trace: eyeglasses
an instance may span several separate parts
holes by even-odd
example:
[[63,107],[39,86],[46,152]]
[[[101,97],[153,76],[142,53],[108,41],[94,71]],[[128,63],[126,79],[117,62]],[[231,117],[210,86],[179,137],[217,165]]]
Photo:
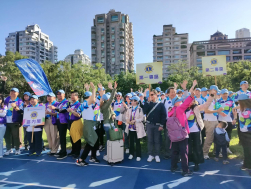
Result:
[[154,96],[154,94],[150,94],[150,96]]

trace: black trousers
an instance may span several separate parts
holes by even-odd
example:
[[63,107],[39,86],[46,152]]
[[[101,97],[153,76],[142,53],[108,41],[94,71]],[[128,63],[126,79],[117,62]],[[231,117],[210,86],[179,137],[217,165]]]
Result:
[[135,131],[129,131],[130,144],[130,148],[129,153],[134,156],[135,154],[135,146],[134,146],[136,142],[136,157],[141,157],[141,148],[140,139],[138,139],[137,134],[137,132]]
[[62,124],[60,123],[58,128],[59,132],[60,140],[61,149],[59,153],[61,154],[59,155],[67,155],[66,146],[66,137],[68,126],[67,122],[66,124]]
[[244,162],[243,166],[247,168],[251,169],[251,132],[241,132],[240,130],[240,142],[243,148],[244,154]]
[[6,147],[8,151],[9,149],[10,151],[11,147],[15,147],[16,150],[20,149],[19,148],[20,143],[19,138],[19,130],[20,124],[18,123],[7,123],[6,125],[6,129],[5,136],[4,136],[6,143]]
[[223,160],[227,160],[227,145],[226,144],[224,145],[220,145],[216,144],[216,158],[218,158],[219,157],[220,149],[222,149]]
[[[84,148],[83,152],[81,156],[81,159],[84,160],[86,159],[90,151],[91,151],[91,157],[96,159],[96,151],[98,150],[99,146],[99,142],[98,138],[94,146],[93,147],[89,144],[87,142]],[[97,128],[96,130],[97,136],[99,132],[99,131]]]
[[36,152],[37,155],[41,154],[42,150],[42,131],[36,131],[35,133],[34,131],[33,138],[33,142],[31,142],[32,136],[32,132],[26,132],[27,138],[28,141],[30,146],[29,150],[29,154],[32,154]]
[[104,126],[103,119],[99,124],[99,134],[98,135],[99,145],[102,145],[103,147],[104,143],[104,136],[105,132],[104,128],[103,124]]
[[188,140],[189,146],[189,153],[188,158],[189,156],[189,161],[194,162],[196,164],[203,163],[204,158],[203,157],[203,153],[201,141],[201,135],[200,131],[198,132],[194,132],[189,134],[189,142]]

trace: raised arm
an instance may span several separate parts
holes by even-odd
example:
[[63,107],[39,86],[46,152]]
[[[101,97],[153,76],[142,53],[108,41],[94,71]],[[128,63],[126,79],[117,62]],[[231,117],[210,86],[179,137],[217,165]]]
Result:
[[208,109],[209,105],[210,106],[214,99],[214,98],[215,97],[210,95],[205,103],[201,105],[197,106],[197,107],[200,111],[204,111],[204,110]]
[[90,105],[96,102],[96,88],[92,82],[90,82],[90,85],[92,89],[92,95],[90,99],[88,99],[88,105]]
[[194,93],[191,93],[191,95],[185,99],[185,101],[176,109],[182,111],[184,112],[189,106],[194,99]]

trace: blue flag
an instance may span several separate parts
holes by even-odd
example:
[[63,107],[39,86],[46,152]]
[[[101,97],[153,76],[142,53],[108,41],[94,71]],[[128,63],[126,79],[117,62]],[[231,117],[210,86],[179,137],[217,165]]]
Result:
[[39,98],[41,96],[45,96],[49,93],[53,91],[52,90],[50,86],[46,76],[44,72],[39,63],[32,59],[23,59],[15,61],[15,65],[16,64],[26,80],[34,92]]

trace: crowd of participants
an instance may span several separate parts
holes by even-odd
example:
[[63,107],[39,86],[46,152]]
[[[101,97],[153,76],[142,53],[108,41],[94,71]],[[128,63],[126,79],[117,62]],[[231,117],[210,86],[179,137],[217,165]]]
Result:
[[[171,159],[171,171],[175,172],[178,168],[177,164],[181,161],[183,177],[193,174],[189,167],[189,162],[195,162],[194,171],[198,171],[200,164],[209,159],[210,146],[214,143],[214,160],[219,162],[219,158],[223,158],[223,164],[229,164],[227,156],[233,153],[229,147],[232,129],[237,127],[240,143],[243,147],[244,157],[242,170],[251,169],[251,94],[248,90],[248,82],[243,80],[240,84],[240,90],[235,93],[226,89],[219,90],[217,86],[213,85],[208,88],[196,88],[197,80],[193,81],[192,87],[188,90],[186,80],[181,85],[182,89],[178,89],[178,83],[162,92],[161,88],[141,90],[135,92],[131,89],[127,95],[117,91],[117,83],[108,83],[108,89],[112,92],[108,92],[100,83],[96,88],[93,83],[85,84],[86,93],[80,94],[73,90],[69,99],[63,90],[59,90],[55,93],[49,93],[46,98],[47,103],[43,104],[36,95],[27,92],[19,94],[19,88],[11,88],[9,96],[4,97],[6,77],[1,77],[0,94],[0,158],[7,156],[11,153],[20,154],[22,145],[25,151],[29,151],[29,156],[40,156],[45,149],[42,137],[43,129],[46,133],[49,151],[47,154],[61,160],[71,156],[79,166],[88,166],[87,161],[94,163],[108,160],[106,140],[110,140],[109,132],[110,128],[121,128],[123,132],[125,153],[129,155],[127,159],[140,161],[142,157],[141,140],[146,140],[148,148],[148,162],[154,161],[158,163],[163,159]],[[26,107],[45,106],[45,125],[33,127],[22,127],[23,112]],[[186,134],[183,140],[175,141],[180,134],[176,131],[167,132],[174,123],[175,116],[178,123]],[[70,133],[71,152],[67,154],[67,129]],[[81,154],[82,145],[81,140],[82,136],[86,143]],[[5,138],[6,150],[4,153],[3,144]],[[103,150],[104,152],[103,158],[98,157]],[[82,95],[83,102],[78,101]]]

